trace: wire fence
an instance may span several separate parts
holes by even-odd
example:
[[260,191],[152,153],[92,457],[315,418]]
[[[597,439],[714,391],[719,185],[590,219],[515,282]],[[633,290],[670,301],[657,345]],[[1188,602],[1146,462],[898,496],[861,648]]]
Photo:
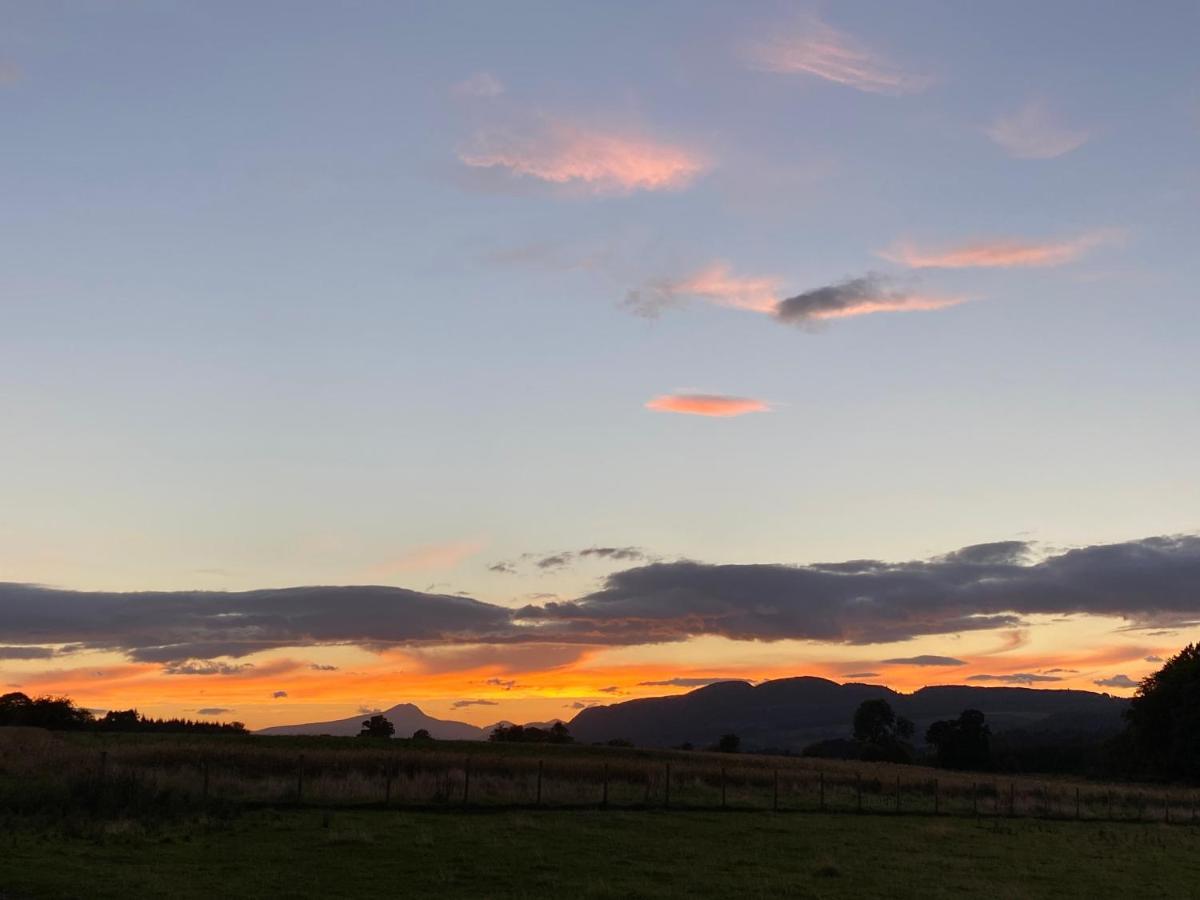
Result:
[[926,776],[930,770],[916,770],[916,775],[883,773],[878,765],[860,769],[843,765],[831,771],[791,766],[710,762],[575,759],[443,754],[390,760],[381,765],[331,764],[329,756],[274,758],[270,767],[223,758],[171,764],[115,759],[100,750],[88,783],[97,796],[141,798],[141,802],[199,805],[404,809],[502,809],[506,808],[726,810],[1080,820],[1197,823],[1197,792],[1185,789],[1010,779],[966,773]]

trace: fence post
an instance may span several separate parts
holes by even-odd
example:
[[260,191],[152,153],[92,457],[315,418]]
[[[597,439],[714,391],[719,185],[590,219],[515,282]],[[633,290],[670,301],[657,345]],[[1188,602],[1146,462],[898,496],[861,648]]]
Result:
[[385,767],[385,806],[389,806],[391,801],[393,775],[393,771],[391,767]]
[[1170,798],[1169,794],[1164,794],[1164,822],[1169,823],[1170,821]]
[[862,792],[862,785],[861,772],[856,770],[856,791],[857,811],[860,815],[863,811]]
[[297,803],[301,803],[303,799],[304,767],[304,755],[300,753],[299,757],[297,771]]
[[664,808],[670,808],[670,789],[671,785],[670,768],[671,770],[670,762],[665,763],[664,805]]
[[607,808],[608,802],[609,770],[609,764],[606,762],[603,767],[603,781],[602,808]]
[[935,778],[933,782],[934,808],[934,814],[937,815],[940,813],[940,801],[939,780]]
[[1015,783],[1010,782],[1010,792],[1009,814],[1010,818],[1015,816]]
[[722,766],[720,772],[721,802],[721,808],[726,809],[726,770],[725,766]]
[[1110,790],[1106,792],[1106,798],[1107,810],[1106,817],[1108,821],[1112,821],[1112,792]]
[[536,805],[540,806],[542,802],[542,786],[543,778],[544,760],[539,760],[538,763],[536,787]]
[[207,760],[203,760],[201,764],[202,770],[202,802],[207,802],[209,791],[209,765]]
[[779,794],[779,774],[778,769],[775,769],[773,775],[773,796],[772,807],[773,811],[778,811],[779,806],[778,802]]
[[464,778],[463,797],[462,802],[463,806],[467,806],[469,802],[469,793],[470,779],[471,761],[469,756],[464,759]]
[[823,771],[819,773],[819,808],[822,813],[825,809],[824,775]]
[[1077,786],[1075,790],[1075,819],[1079,820],[1081,817],[1080,788]]
[[979,813],[978,806],[978,783],[973,783],[972,790],[972,814],[977,817]]
[[896,777],[896,813],[901,813],[901,780],[899,776]]
[[645,791],[645,795],[644,806],[649,807],[651,798],[652,780],[652,774],[649,768],[646,772]]

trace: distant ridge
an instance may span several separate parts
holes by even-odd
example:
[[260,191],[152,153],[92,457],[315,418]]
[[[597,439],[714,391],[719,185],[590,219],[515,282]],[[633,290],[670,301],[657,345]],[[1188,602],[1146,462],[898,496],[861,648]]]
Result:
[[[394,725],[396,737],[408,738],[419,729],[426,729],[435,740],[485,740],[488,734],[485,730],[467,723],[449,720],[441,720],[427,715],[414,704],[403,703],[381,712]],[[269,727],[255,732],[260,735],[322,735],[351,736],[359,734],[362,724],[372,714],[360,714],[347,718],[324,722]]]
[[854,711],[863,700],[882,698],[916,724],[918,741],[934,720],[954,718],[967,707],[982,710],[996,733],[1011,730],[1067,730],[1107,735],[1119,730],[1128,700],[1088,691],[947,685],[926,687],[907,695],[883,686],[858,683],[841,684],[822,678],[806,676],[767,681],[756,686],[740,681],[719,682],[681,695],[633,700],[582,710],[568,725],[577,741],[590,743],[622,738],[640,746],[669,747],[690,743],[698,747],[714,744],[723,733],[738,733],[744,747],[798,750],[817,741],[848,736]]

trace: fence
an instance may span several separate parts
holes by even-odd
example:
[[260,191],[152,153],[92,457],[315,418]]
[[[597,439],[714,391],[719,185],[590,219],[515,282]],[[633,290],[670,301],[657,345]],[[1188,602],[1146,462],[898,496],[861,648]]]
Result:
[[331,762],[330,757],[257,760],[219,759],[172,763],[113,759],[103,750],[96,757],[90,784],[96,795],[138,795],[142,800],[247,806],[301,805],[333,808],[496,809],[502,808],[728,810],[1067,819],[1098,821],[1157,821],[1192,824],[1198,821],[1194,791],[997,778],[967,773],[928,774],[931,770],[914,769],[915,776],[877,765],[859,769],[844,765],[831,770],[753,763],[671,760],[667,761],[572,759],[565,753],[549,758],[435,754],[407,757],[400,753],[379,766],[352,760]]

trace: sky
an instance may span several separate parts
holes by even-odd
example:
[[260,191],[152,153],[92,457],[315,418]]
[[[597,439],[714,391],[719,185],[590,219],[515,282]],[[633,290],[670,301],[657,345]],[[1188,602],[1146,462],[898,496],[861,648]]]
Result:
[[33,694],[67,694],[88,708],[239,719],[254,727],[331,718],[408,702],[466,722],[566,718],[588,705],[686,690],[714,679],[813,675],[913,689],[935,683],[1017,684],[1130,693],[1138,680],[1200,633],[1200,391],[1200,255],[1200,10],[1194,2],[1118,3],[355,3],[48,0],[0,5],[0,540],[0,683]]

